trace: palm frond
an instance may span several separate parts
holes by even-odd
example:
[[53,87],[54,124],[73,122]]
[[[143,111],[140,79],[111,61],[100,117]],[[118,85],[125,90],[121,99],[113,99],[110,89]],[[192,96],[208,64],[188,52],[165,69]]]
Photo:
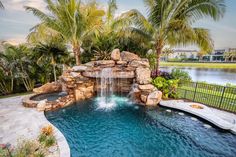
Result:
[[0,0],[0,8],[4,9],[4,6]]
[[225,1],[223,0],[200,0],[196,1],[182,1],[183,5],[185,6],[178,10],[178,12],[177,16],[181,18],[188,17],[192,18],[194,20],[198,20],[202,18],[209,17],[215,20],[218,20],[223,17],[226,8]]

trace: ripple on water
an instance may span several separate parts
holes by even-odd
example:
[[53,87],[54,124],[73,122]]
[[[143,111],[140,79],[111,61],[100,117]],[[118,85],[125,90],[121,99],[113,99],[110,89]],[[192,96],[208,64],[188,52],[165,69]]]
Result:
[[46,117],[56,126],[60,129],[65,136],[71,149],[72,157],[83,156],[94,156],[98,157],[107,156],[119,156],[144,157],[160,156],[167,157],[171,156],[180,157],[216,157],[221,156],[234,157],[236,153],[236,137],[229,133],[221,131],[215,128],[206,129],[201,121],[193,121],[188,114],[180,115],[173,110],[171,114],[164,109],[160,108],[149,109],[142,107],[138,107],[129,103],[126,98],[118,97],[115,100],[116,106],[114,109],[107,111],[97,109],[96,99],[87,100],[60,110],[49,112],[46,113]]

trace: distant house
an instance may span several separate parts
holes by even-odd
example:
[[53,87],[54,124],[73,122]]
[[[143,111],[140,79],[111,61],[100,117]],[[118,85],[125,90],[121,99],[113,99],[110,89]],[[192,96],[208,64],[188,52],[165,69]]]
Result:
[[166,55],[161,57],[161,60],[165,61],[173,59],[198,59],[198,51],[196,50],[182,50],[178,49],[180,50],[173,50],[173,53],[172,53],[167,56]]
[[[226,49],[218,49],[214,50],[211,54],[207,55],[204,55],[202,59],[203,61],[216,62],[220,62],[231,61],[231,59],[227,59],[225,56],[226,53],[231,52],[236,52],[236,48],[230,48]],[[233,59],[232,61],[234,61]]]

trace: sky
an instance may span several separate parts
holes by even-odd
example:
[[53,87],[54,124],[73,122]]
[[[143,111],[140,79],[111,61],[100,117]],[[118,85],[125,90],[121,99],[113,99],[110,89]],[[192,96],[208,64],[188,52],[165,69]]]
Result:
[[[31,6],[36,7],[41,10],[45,10],[45,5],[44,0],[1,0],[5,8],[4,10],[0,9],[0,40],[10,41],[11,43],[15,44],[23,42],[26,40],[26,37],[32,27],[39,23],[40,21],[30,13],[25,11],[23,6]],[[209,29],[211,33],[212,37],[214,41],[215,49],[224,48],[236,48],[236,0],[225,0],[227,5],[226,12],[224,18],[216,22],[210,19],[203,19],[197,22],[193,25]],[[146,14],[146,10],[144,5],[143,0],[117,0],[118,10],[117,15],[128,10],[132,9],[136,9],[140,10],[144,14]],[[100,3],[105,6],[107,1],[108,0],[96,0]],[[187,49],[194,48],[196,47],[191,46]]]

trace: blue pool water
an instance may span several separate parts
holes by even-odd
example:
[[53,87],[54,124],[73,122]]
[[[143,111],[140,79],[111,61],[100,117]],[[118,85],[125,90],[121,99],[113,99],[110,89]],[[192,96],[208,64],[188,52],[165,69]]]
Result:
[[91,157],[148,157],[236,157],[236,136],[228,132],[224,132],[205,122],[195,118],[190,115],[184,114],[177,111],[170,111],[164,108],[149,108],[137,106],[124,97],[113,97],[111,102],[115,103],[106,107],[101,105],[99,98],[96,98],[80,102],[66,108],[55,111],[46,112],[45,114],[48,120],[54,124],[65,136],[70,146],[72,157],[78,157],[82,156]]

